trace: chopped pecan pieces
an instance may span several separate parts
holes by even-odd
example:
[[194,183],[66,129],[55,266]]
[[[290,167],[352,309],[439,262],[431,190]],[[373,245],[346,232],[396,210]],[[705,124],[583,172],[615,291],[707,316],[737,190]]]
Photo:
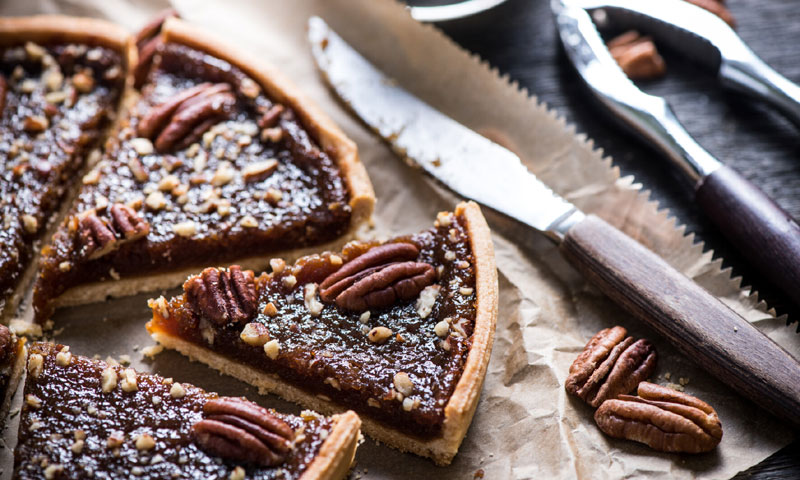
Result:
[[165,152],[175,147],[180,148],[187,147],[202,137],[204,133],[214,125],[228,118],[236,101],[230,85],[226,83],[203,83],[179,92],[162,103],[152,108],[147,115],[142,118],[137,127],[137,132],[140,137],[153,139],[156,150],[160,152]]
[[266,111],[263,114],[258,121],[258,125],[261,129],[265,129],[275,127],[280,119],[280,115],[284,112],[285,108],[281,104],[276,104],[271,107]]
[[657,355],[654,348],[649,341],[642,339],[634,341],[633,337],[626,337],[626,331],[623,327],[618,326],[598,332],[589,342],[570,368],[570,373],[564,386],[568,392],[581,398],[595,408],[604,401],[632,391],[641,382],[647,379],[655,367]]
[[326,302],[334,302],[343,309],[354,311],[362,311],[372,308],[382,308],[391,305],[398,300],[409,300],[414,298],[426,287],[432,284],[436,277],[435,269],[429,264],[413,261],[419,254],[418,247],[409,243],[390,243],[373,248],[347,263],[324,280],[320,286],[320,298]]
[[116,203],[109,209],[111,220],[98,216],[96,211],[89,212],[80,218],[78,226],[78,239],[82,247],[82,252],[90,259],[99,258],[116,249],[125,243],[133,241],[146,236],[150,230],[150,225],[131,208],[124,204]]
[[188,304],[194,309],[201,312],[210,320],[219,325],[231,322],[238,323],[249,320],[255,314],[257,306],[257,297],[254,277],[254,273],[250,270],[242,270],[237,264],[226,269],[206,268],[201,274],[189,278],[183,286]]
[[275,466],[283,463],[292,446],[294,435],[292,428],[265,408],[241,398],[224,397],[207,402],[203,407],[204,419],[192,425],[192,433],[196,442],[205,450],[215,455],[232,460],[248,462],[264,466]]
[[670,452],[703,453],[712,450],[720,441],[723,433],[720,421],[714,409],[706,403],[692,396],[653,383],[641,382],[638,389],[639,397],[622,395],[615,399],[605,401],[595,413],[595,420],[601,430],[612,437],[632,440],[646,444],[656,450]]
[[628,31],[609,41],[607,45],[612,56],[629,78],[637,80],[646,80],[653,79],[663,76],[666,70],[665,62],[658,52],[655,45],[649,36],[641,36],[637,31]]

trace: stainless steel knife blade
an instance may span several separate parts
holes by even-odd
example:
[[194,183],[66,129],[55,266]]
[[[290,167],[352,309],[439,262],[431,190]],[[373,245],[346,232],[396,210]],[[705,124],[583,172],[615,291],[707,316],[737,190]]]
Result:
[[514,153],[478,134],[436,110],[396,85],[331,30],[322,19],[315,17],[309,20],[309,36],[314,57],[319,67],[342,100],[368,125],[390,144],[396,152],[412,161],[456,192],[542,231],[553,229],[578,211],[576,207],[557,195],[530,173]]

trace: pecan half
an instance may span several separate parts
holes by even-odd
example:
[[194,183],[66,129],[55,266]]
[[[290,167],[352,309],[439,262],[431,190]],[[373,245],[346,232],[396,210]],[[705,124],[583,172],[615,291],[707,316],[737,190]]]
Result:
[[138,52],[138,62],[134,70],[134,87],[141,88],[151,67],[156,52],[163,41],[159,35],[164,22],[171,17],[179,18],[178,13],[173,9],[166,9],[158,14],[139,31],[136,36],[136,44]]
[[625,394],[635,389],[639,383],[647,379],[655,367],[657,357],[654,347],[649,341],[642,339],[634,341],[633,337],[626,337],[626,331],[623,327],[618,326],[602,330],[592,337],[576,360],[572,364],[564,388],[571,394],[578,396],[592,406],[596,407],[608,399],[615,398],[621,394]]
[[653,383],[641,382],[638,389],[639,397],[622,394],[619,398],[605,401],[595,413],[595,421],[601,430],[612,437],[632,440],[646,444],[656,450],[670,452],[700,453],[712,450],[722,439],[722,427],[716,412],[711,406],[695,397]]
[[436,276],[435,270],[430,264],[413,261],[419,254],[418,247],[409,243],[391,243],[373,248],[347,263],[340,269],[326,278],[320,285],[320,298],[326,302],[334,302],[344,310],[361,311],[371,308],[381,308],[391,305],[398,300],[409,300],[415,298],[424,288],[433,283]]
[[208,402],[203,406],[204,419],[194,424],[191,430],[195,440],[202,448],[210,453],[228,459],[249,462],[264,466],[275,466],[284,462],[288,453],[291,451],[294,434],[292,428],[265,408],[241,398],[223,397]]
[[145,237],[150,231],[150,225],[131,208],[121,203],[114,203],[109,210],[111,219],[108,219],[98,216],[96,211],[92,211],[81,217],[78,226],[78,240],[82,247],[82,252],[90,259],[100,258],[126,243]]
[[189,278],[183,285],[187,302],[194,310],[200,312],[219,326],[230,322],[237,323],[249,320],[256,313],[257,303],[257,296],[253,270],[242,270],[240,266],[234,265],[227,269],[211,268],[204,269],[201,274]]
[[152,108],[148,114],[142,118],[137,127],[137,132],[140,137],[154,139],[154,147],[160,152],[165,152],[176,146],[182,148],[198,140],[202,134],[214,125],[228,118],[236,101],[230,85],[226,83],[203,83],[184,90],[174,95],[162,103]]

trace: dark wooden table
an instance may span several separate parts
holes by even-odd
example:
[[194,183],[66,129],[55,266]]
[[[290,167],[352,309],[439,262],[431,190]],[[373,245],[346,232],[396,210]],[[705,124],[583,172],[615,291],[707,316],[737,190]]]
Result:
[[[735,274],[742,276],[744,285],[750,285],[781,314],[788,316],[789,328],[797,328],[800,317],[800,306],[791,305],[773,285],[767,284],[715,230],[712,224],[695,209],[689,195],[665,159],[611,123],[602,107],[596,104],[572,68],[560,47],[547,0],[511,0],[477,17],[440,24],[441,28],[460,45],[487,60],[558,111],[611,155],[624,174],[633,174],[662,206],[667,208],[718,256],[722,256]],[[647,92],[667,98],[681,121],[698,142],[723,162],[733,167],[762,189],[796,218],[800,218],[800,130],[767,106],[720,89],[714,75],[668,51],[662,51],[668,66],[668,75],[664,79],[640,85]],[[729,0],[727,4],[737,20],[738,33],[760,57],[790,79],[800,82],[800,9],[796,0]],[[735,478],[800,478],[800,439],[760,464],[740,474]]]

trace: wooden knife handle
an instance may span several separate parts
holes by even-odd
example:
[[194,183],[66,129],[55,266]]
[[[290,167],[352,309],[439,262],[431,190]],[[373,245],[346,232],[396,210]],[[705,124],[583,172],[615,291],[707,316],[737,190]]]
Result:
[[687,277],[675,270],[660,257],[596,216],[590,215],[569,230],[560,246],[561,253],[597,287],[617,303],[665,337],[691,359],[759,406],[784,419],[800,425],[800,363],[786,351],[720,301]]
[[727,167],[721,167],[702,180],[698,185],[695,192],[697,203],[725,236],[749,261],[761,274],[776,286],[784,291],[796,305],[800,307],[800,225],[762,191],[734,170]]

